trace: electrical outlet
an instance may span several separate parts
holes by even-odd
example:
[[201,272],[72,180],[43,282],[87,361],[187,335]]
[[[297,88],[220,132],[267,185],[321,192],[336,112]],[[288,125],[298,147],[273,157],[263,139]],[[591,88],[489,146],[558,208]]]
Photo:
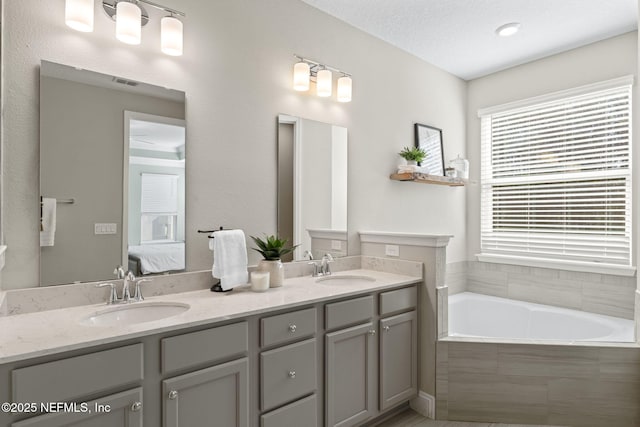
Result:
[[331,249],[334,250],[341,250],[342,248],[342,244],[340,240],[332,240],[331,243]]
[[94,226],[94,235],[108,235],[117,234],[117,224],[115,223],[95,223]]
[[385,245],[385,254],[388,256],[399,257],[399,246],[397,245]]

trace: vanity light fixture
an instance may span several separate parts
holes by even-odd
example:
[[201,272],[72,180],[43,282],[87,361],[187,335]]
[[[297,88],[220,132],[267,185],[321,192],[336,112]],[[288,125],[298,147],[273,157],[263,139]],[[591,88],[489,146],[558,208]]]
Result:
[[163,53],[172,56],[181,56],[183,53],[183,22],[173,16],[162,17],[161,24],[161,49]]
[[[142,4],[143,4],[170,14],[161,19],[160,25],[161,33],[161,51],[169,56],[181,56],[183,52],[183,22],[179,19],[186,17],[185,13],[166,7],[148,0],[100,0],[102,7],[106,14],[116,22],[116,38],[124,43],[135,45],[141,44],[141,28],[147,24],[150,19]],[[66,0],[65,9],[65,21],[66,25],[78,31],[93,32],[94,8],[94,0]]]
[[80,32],[93,32],[94,24],[94,0],[66,0],[65,7],[65,21],[66,25]]
[[520,30],[521,24],[516,22],[511,22],[513,23],[508,23],[503,25],[499,27],[495,30],[496,34],[502,37],[507,37],[511,36],[515,34]]
[[317,72],[317,96],[322,97],[330,97],[332,94],[332,74],[330,70],[323,68]]
[[344,75],[338,79],[337,92],[337,100],[340,102],[350,102],[352,98],[352,81],[351,77],[347,75]]
[[119,1],[116,5],[116,38],[125,44],[137,45],[141,43],[142,15],[142,10],[138,5],[132,2],[124,1]]
[[308,91],[310,87],[310,81],[316,82],[316,94],[320,97],[330,97],[333,93],[333,74],[334,72],[341,76],[337,82],[337,100],[340,102],[350,102],[352,99],[352,80],[350,74],[335,68],[294,54],[294,57],[299,61],[294,64],[293,81],[293,88],[297,91]]
[[294,64],[294,71],[293,84],[294,90],[299,91],[308,91],[310,86],[310,67],[308,63],[301,61]]

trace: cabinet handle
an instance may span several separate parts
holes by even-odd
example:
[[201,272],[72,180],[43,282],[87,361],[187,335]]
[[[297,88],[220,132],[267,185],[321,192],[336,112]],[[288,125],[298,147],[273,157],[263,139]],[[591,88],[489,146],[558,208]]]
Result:
[[291,333],[295,333],[297,329],[297,326],[294,324],[290,324],[288,328],[289,332]]
[[288,373],[288,377],[292,379],[295,379],[296,377],[296,372],[294,371],[289,371]]
[[131,406],[131,408],[130,408],[132,412],[137,412],[141,410],[142,408],[142,403],[138,401],[139,402],[134,402]]
[[368,334],[369,333],[372,337],[373,336],[376,334],[376,330],[369,330]]
[[178,396],[178,391],[174,390],[173,390],[168,393],[169,400],[175,400]]
[[385,332],[389,332],[390,331],[390,327],[388,326],[384,326],[383,328]]

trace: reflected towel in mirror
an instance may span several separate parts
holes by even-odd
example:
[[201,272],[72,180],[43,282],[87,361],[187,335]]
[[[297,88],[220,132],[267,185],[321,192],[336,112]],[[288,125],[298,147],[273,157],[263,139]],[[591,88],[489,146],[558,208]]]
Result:
[[55,198],[42,198],[42,210],[41,208],[42,215],[41,220],[40,243],[40,247],[54,246],[55,233],[56,229],[56,207],[57,203]]

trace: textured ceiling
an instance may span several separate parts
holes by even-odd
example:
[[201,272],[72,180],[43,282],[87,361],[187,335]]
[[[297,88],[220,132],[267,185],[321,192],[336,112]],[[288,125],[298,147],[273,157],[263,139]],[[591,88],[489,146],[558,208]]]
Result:
[[[301,0],[315,7],[449,72],[466,80],[477,78],[504,69],[631,31],[637,29],[637,0]],[[522,24],[520,31],[512,37],[498,37],[494,32],[496,28],[508,22],[518,22]]]

